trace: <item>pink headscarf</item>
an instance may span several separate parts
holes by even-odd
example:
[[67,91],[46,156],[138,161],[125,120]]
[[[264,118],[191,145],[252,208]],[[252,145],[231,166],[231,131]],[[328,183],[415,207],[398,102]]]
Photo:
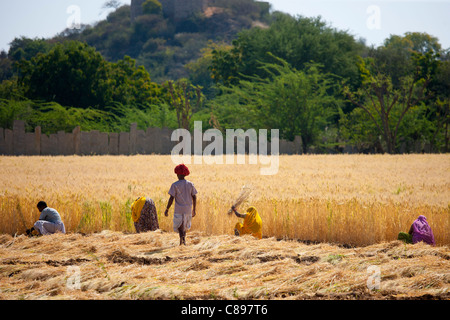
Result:
[[433,233],[427,221],[425,216],[421,215],[413,222],[412,227],[413,231],[412,236],[412,240],[414,244],[419,242],[422,241],[426,243],[431,245],[435,245],[435,241]]

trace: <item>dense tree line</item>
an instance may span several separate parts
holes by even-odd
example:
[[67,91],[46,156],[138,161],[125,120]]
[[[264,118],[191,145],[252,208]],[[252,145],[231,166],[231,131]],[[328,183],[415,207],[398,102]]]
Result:
[[448,152],[450,110],[450,52],[441,47],[439,40],[425,33],[411,33],[390,36],[380,47],[371,47],[348,33],[334,28],[318,18],[309,18],[270,11],[268,7],[252,0],[216,1],[213,17],[198,14],[183,21],[175,22],[164,16],[157,0],[144,2],[144,14],[131,23],[128,6],[119,7],[105,20],[76,32],[67,30],[52,39],[14,38],[9,51],[0,53],[0,127],[10,128],[14,119],[25,119],[30,129],[39,124],[46,133],[70,129],[79,124],[83,130],[97,129],[107,131],[126,130],[130,122],[137,122],[140,127],[161,126],[191,128],[194,120],[203,120],[205,129],[213,127],[223,130],[230,128],[280,129],[283,138],[293,140],[297,135],[301,137],[304,152],[341,152],[350,146],[360,152]]
[[[331,151],[342,152],[342,146],[352,146],[361,152],[395,152],[421,151],[448,152],[448,132],[450,100],[449,52],[442,49],[437,39],[425,33],[408,33],[402,36],[391,36],[378,48],[368,47],[345,32],[330,28],[318,18],[311,19],[276,13],[276,19],[268,29],[252,29],[241,32],[233,42],[231,47],[213,50],[210,69],[212,77],[222,90],[216,100],[221,107],[222,125],[231,127],[238,123],[245,127],[251,127],[252,122],[264,127],[276,127],[282,129],[282,137],[292,140],[296,134],[302,137],[304,150],[312,149],[323,152]],[[249,124],[241,119],[252,119]]]

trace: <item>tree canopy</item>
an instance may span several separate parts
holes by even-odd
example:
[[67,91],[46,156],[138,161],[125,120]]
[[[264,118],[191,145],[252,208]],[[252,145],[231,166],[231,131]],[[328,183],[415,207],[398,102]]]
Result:
[[263,62],[273,62],[272,55],[281,58],[298,70],[303,70],[310,62],[320,63],[325,71],[342,77],[352,79],[356,77],[358,71],[356,64],[357,58],[363,50],[363,45],[346,32],[337,30],[330,27],[319,18],[293,17],[287,14],[277,13],[274,21],[269,28],[256,28],[242,31],[233,42],[233,47],[228,50],[215,50],[212,67],[212,75],[216,81],[226,84],[234,84],[243,76],[250,76],[256,73],[260,76],[264,76],[264,70],[258,69],[258,63]]
[[25,94],[29,99],[42,100],[49,102],[56,102],[65,106],[83,108],[94,107],[101,110],[105,110],[115,102],[126,104],[146,105],[157,99],[160,92],[157,84],[151,82],[149,73],[142,67],[137,67],[135,61],[127,56],[115,63],[108,62],[93,48],[83,43],[75,41],[70,41],[63,44],[58,44],[47,53],[38,54],[29,61],[23,60],[18,64],[19,80],[25,90]]
[[14,39],[8,52],[0,52],[0,126],[10,128],[15,119],[26,120],[29,129],[40,124],[45,133],[67,130],[79,123],[83,128],[115,131],[125,129],[134,121],[143,129],[150,126],[192,128],[193,121],[202,120],[205,128],[280,129],[281,137],[290,140],[300,137],[304,152],[341,152],[351,149],[358,152],[448,152],[450,112],[450,49],[443,49],[437,38],[426,33],[414,32],[389,36],[380,47],[369,46],[346,31],[338,30],[318,17],[294,16],[272,10],[267,3],[250,0],[213,0],[207,10],[176,20],[166,17],[158,0],[146,0],[141,14],[131,21],[129,5],[120,6],[118,1],[108,1],[103,8],[113,10],[106,19],[91,25],[83,25],[80,30],[67,29],[51,39],[30,39],[23,37]]

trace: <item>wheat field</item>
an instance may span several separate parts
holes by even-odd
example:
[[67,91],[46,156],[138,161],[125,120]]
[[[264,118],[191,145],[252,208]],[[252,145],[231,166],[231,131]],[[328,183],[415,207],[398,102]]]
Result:
[[[197,216],[193,220],[192,231],[199,231],[209,235],[233,234],[233,226],[239,219],[226,213],[244,185],[251,185],[253,189],[251,197],[239,209],[244,212],[247,205],[253,205],[258,209],[263,221],[263,236],[317,242],[328,242],[362,246],[395,239],[399,231],[408,231],[412,222],[421,214],[426,216],[434,232],[437,245],[450,245],[450,155],[303,155],[299,156],[280,156],[280,165],[278,174],[271,176],[260,175],[261,165],[218,165],[189,165],[191,175],[187,178],[194,183],[198,191],[198,205]],[[51,157],[0,157],[0,232],[13,235],[22,233],[38,219],[37,202],[43,200],[59,211],[68,231],[88,234],[105,230],[124,232],[134,232],[130,208],[132,201],[141,196],[151,197],[156,204],[161,231],[172,231],[173,206],[168,217],[163,214],[169,197],[167,193],[176,176],[173,172],[175,165],[169,156],[136,156]]]
[[[260,176],[260,165],[189,165],[191,172],[189,178],[198,190],[198,210],[191,229],[187,235],[187,246],[178,247],[178,235],[172,231],[173,206],[168,217],[164,216],[170,185],[176,180],[170,156],[152,156],[119,157],[0,157],[0,300],[33,299],[115,299],[187,300],[294,299],[449,299],[450,289],[450,234],[450,155],[327,155],[281,156],[279,172],[273,176]],[[258,240],[250,236],[234,237],[233,226],[239,219],[226,213],[244,185],[252,185],[252,196],[238,209],[242,211],[251,204],[257,208],[263,220],[263,240]],[[41,199],[59,211],[66,225],[67,233],[28,239],[23,233],[39,216],[36,205]],[[131,218],[130,203],[139,196],[150,196],[156,203],[160,227],[159,231],[136,234]],[[425,215],[434,231],[436,248],[425,244],[407,245],[395,239],[399,231],[406,231],[419,214]],[[376,290],[368,290],[369,268],[374,266],[380,271],[380,284]],[[74,270],[79,272],[79,288],[69,286]]]

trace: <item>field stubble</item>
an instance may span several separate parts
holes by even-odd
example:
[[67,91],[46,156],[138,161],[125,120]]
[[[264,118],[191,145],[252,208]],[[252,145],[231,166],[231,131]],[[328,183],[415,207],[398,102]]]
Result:
[[[152,300],[208,300],[223,299],[227,300],[304,299],[382,300],[407,299],[450,299],[450,255],[446,247],[432,247],[425,244],[407,245],[399,241],[386,242],[364,247],[350,248],[325,243],[307,244],[291,240],[278,240],[272,237],[258,240],[250,236],[238,237],[229,235],[207,236],[203,232],[195,231],[188,233],[188,246],[178,246],[178,235],[172,232],[159,231],[137,234],[127,234],[105,230],[94,234],[69,233],[30,239],[23,235],[15,237],[8,235],[0,235],[0,300],[13,299],[49,299]],[[379,267],[379,287],[369,289],[368,280],[371,275],[367,269],[372,266]]]

